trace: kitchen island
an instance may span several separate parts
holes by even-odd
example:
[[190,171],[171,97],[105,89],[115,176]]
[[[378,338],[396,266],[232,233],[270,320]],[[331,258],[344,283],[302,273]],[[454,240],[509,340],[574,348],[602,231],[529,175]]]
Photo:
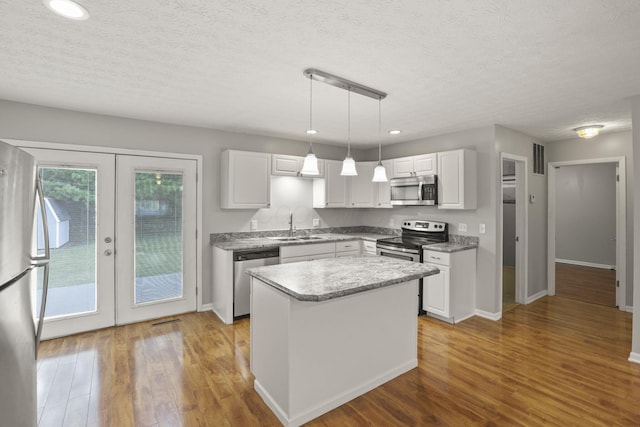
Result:
[[255,377],[254,388],[285,426],[298,426],[329,411],[417,366],[417,300],[419,279],[439,272],[437,268],[417,263],[379,256],[356,256],[268,266],[247,270],[251,277],[251,371]]

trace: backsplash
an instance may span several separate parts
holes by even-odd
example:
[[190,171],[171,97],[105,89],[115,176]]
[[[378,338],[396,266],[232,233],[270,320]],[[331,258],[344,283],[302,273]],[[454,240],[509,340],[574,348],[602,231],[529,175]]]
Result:
[[475,236],[461,235],[449,234],[449,242],[461,244],[478,246],[479,244],[479,237]]
[[[356,233],[379,234],[387,234],[393,236],[400,235],[400,230],[395,228],[376,227],[364,226],[348,226],[344,227],[329,227],[319,228],[295,229],[294,236],[306,236],[316,234],[325,234],[330,233],[343,234]],[[288,230],[268,230],[266,231],[240,232],[220,233],[214,233],[210,234],[210,243],[240,239],[288,236]]]

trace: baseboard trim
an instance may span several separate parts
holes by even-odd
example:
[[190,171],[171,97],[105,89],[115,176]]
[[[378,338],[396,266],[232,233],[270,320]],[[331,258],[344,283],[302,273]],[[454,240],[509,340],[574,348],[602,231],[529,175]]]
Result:
[[637,353],[631,352],[628,360],[631,362],[640,364],[640,353]]
[[526,304],[529,304],[545,296],[547,296],[547,290],[543,290],[526,298]]
[[555,262],[560,263],[576,265],[597,268],[611,270],[616,270],[616,266],[614,265],[610,265],[602,264],[587,262],[573,260],[561,259],[557,258],[556,257]]
[[502,312],[494,313],[485,311],[477,309],[476,308],[475,313],[475,314],[480,317],[495,321],[496,321],[500,320],[502,316]]
[[208,311],[213,311],[213,305],[212,303],[208,303],[206,304],[202,304],[199,311],[201,312]]
[[625,308],[624,306],[624,311],[631,313],[633,313],[633,306],[626,306]]

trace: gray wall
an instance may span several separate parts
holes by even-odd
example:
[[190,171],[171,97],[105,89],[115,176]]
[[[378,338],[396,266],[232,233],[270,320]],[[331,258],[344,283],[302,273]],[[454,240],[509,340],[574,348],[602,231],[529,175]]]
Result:
[[[579,138],[554,142],[547,145],[547,160],[551,162],[616,157],[625,157],[626,167],[627,196],[626,223],[627,235],[631,236],[634,229],[634,162],[632,146],[632,132],[619,132],[615,133],[602,134],[592,139],[587,140]],[[628,237],[626,244],[626,306],[632,306],[634,287],[634,239]]]
[[[386,227],[393,223],[397,228],[403,218],[426,218],[450,223],[451,227],[450,232],[455,234],[479,236],[479,245],[477,263],[477,290],[476,305],[478,309],[491,313],[498,313],[501,299],[496,279],[496,194],[500,194],[494,184],[499,176],[494,145],[494,126],[464,131],[383,147],[382,158],[387,159],[463,148],[474,149],[477,153],[478,187],[478,202],[476,210],[441,210],[434,207],[396,207],[392,209],[364,209],[362,216],[363,224]],[[366,153],[368,160],[377,160],[377,149],[373,148]],[[478,231],[480,222],[486,224],[486,234],[479,235]],[[459,232],[458,223],[466,223],[468,232]]]
[[[496,126],[495,149],[497,153],[507,153],[528,158],[528,169],[527,173],[528,193],[535,195],[535,204],[528,203],[528,283],[527,296],[533,296],[547,289],[547,180],[546,169],[544,175],[533,174],[533,143],[541,144],[540,142],[525,134],[500,126]],[[496,209],[501,209],[503,204],[499,203]],[[499,179],[496,184],[500,189],[501,183]],[[545,150],[552,144],[545,144]],[[500,212],[495,212],[498,219]],[[498,227],[503,226],[498,223]],[[497,162],[499,168],[500,163]]]
[[[297,155],[305,155],[308,149],[308,143],[246,134],[231,133],[200,128],[167,124],[85,113],[0,100],[0,138],[92,146],[203,155],[203,198],[202,205],[203,227],[202,233],[203,263],[203,303],[211,302],[210,269],[211,249],[208,238],[210,233],[230,231],[249,231],[249,221],[260,214],[258,210],[222,210],[219,203],[220,153],[226,148]],[[357,213],[341,209],[322,214],[323,225],[330,226],[354,225],[362,223]],[[314,144],[314,151],[319,158],[342,159],[346,153],[345,147]],[[363,155],[362,150],[352,149],[353,158],[360,159]],[[272,223],[280,222],[276,213]],[[283,221],[281,229],[287,228],[287,224]]]
[[556,171],[555,180],[556,198],[556,258],[559,259],[615,266],[616,262],[616,163],[602,163],[559,167]]
[[[633,287],[633,304],[635,308],[633,312],[632,343],[632,351],[634,354],[636,362],[640,360],[640,227],[626,229],[628,234],[633,236],[632,243],[634,248],[632,260],[628,265],[634,270],[633,279],[628,279],[629,284],[628,289]],[[640,164],[640,124],[640,96],[636,96],[631,99],[632,113],[632,123],[636,123],[632,130],[632,146],[633,155],[628,157],[633,158],[633,163]],[[635,205],[636,200],[640,201],[640,175],[638,175],[628,181],[632,189],[633,198],[628,199],[631,203],[627,205]],[[631,217],[635,220],[640,224],[640,209],[636,209]],[[628,165],[628,170],[633,169]]]

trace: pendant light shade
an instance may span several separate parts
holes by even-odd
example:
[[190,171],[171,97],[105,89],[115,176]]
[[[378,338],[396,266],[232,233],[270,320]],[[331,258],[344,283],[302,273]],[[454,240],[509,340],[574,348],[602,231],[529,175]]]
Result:
[[387,182],[388,180],[385,167],[381,164],[381,99],[379,99],[379,127],[378,131],[379,141],[379,158],[378,165],[375,167],[372,182]]
[[300,172],[301,175],[306,175],[315,176],[319,175],[318,161],[312,149],[312,143],[310,138],[318,132],[313,128],[312,117],[313,106],[312,104],[313,96],[313,92],[312,88],[314,79],[310,78],[310,96],[309,119],[309,127],[306,132],[309,136],[309,150],[304,160],[303,166]]
[[352,89],[348,88],[348,149],[347,154],[343,162],[342,170],[341,172],[341,176],[357,176],[357,172],[355,162],[350,153],[350,100],[351,90]]

